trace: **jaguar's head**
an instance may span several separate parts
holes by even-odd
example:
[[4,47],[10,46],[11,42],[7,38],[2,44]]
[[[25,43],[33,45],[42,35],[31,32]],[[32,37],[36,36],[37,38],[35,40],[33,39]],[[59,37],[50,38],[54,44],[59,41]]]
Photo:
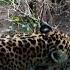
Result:
[[[45,34],[46,37],[48,42],[47,44],[49,45],[47,45],[49,52],[49,57],[50,55],[49,59],[50,57],[54,62],[58,63],[62,63],[66,61],[68,58],[68,50],[70,46],[70,42],[68,41],[70,41],[69,36],[65,34],[61,31],[58,31],[56,28],[56,31],[54,27],[54,29],[49,25],[46,23],[45,23],[41,25],[40,32]],[[47,34],[49,35],[46,35]]]

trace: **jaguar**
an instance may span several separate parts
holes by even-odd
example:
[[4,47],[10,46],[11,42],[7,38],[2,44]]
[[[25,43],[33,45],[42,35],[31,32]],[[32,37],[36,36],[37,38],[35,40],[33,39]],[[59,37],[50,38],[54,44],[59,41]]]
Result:
[[64,63],[66,63],[70,56],[70,37],[68,35],[57,29],[54,29],[50,28],[47,24],[46,26],[44,25],[40,28],[40,32],[35,33],[34,31],[32,34],[27,34],[27,35],[23,33],[16,33],[11,36],[11,34],[5,34],[7,35],[2,34],[2,36],[0,38],[0,70],[39,70],[37,69],[44,70],[66,70],[68,69],[63,69],[63,67],[62,67]]

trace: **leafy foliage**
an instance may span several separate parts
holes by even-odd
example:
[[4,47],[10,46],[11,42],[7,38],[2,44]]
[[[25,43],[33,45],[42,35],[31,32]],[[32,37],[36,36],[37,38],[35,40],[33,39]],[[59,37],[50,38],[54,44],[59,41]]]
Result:
[[[16,30],[16,25],[18,29],[22,32],[28,33],[33,32],[34,28],[37,28],[35,27],[39,28],[39,24],[40,25],[38,20],[36,18],[30,17],[27,16],[22,18],[23,17],[17,16],[12,16],[11,20],[12,18],[13,28],[15,27]],[[19,26],[19,27],[18,28],[18,26]]]
[[6,5],[10,5],[11,3],[11,1],[9,0],[0,0],[0,5],[4,5],[2,6]]
[[22,18],[19,16],[12,16],[11,18],[14,23],[18,24],[22,22]]

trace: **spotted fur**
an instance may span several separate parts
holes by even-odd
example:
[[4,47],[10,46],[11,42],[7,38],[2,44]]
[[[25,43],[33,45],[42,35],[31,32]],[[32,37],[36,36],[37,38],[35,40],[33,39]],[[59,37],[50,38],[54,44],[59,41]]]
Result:
[[[67,59],[69,59],[70,44],[70,40],[69,36],[68,36],[63,33],[59,31],[51,31],[45,34],[39,33],[37,34],[33,33],[30,35],[25,35],[25,37],[22,33],[22,35],[20,34],[16,34],[11,37],[11,36],[3,38],[2,36],[0,39],[0,70],[30,70],[30,66],[32,66],[32,68],[34,67],[34,68],[34,69],[38,70],[37,69],[33,66],[45,66],[46,64],[50,65],[49,64],[51,65],[53,69],[51,70],[59,70],[57,69],[61,70],[60,67],[61,65],[58,64],[64,63]],[[62,62],[60,61],[63,55],[64,55],[64,58]],[[59,53],[63,54],[62,55],[61,57]],[[49,70],[48,68],[47,66],[47,70]]]

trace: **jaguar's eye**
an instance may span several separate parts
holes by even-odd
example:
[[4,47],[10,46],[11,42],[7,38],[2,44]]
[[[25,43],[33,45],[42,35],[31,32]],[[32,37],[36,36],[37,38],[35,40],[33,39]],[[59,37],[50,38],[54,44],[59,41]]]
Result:
[[61,63],[65,62],[68,58],[68,55],[66,54],[67,53],[61,50],[58,51],[53,51],[51,54],[51,58],[57,63]]
[[40,29],[41,34],[42,33],[46,33],[51,31],[52,29],[48,26],[46,25],[42,25]]
[[45,22],[44,21],[41,25],[40,30],[41,33],[46,33],[52,30],[52,27]]

